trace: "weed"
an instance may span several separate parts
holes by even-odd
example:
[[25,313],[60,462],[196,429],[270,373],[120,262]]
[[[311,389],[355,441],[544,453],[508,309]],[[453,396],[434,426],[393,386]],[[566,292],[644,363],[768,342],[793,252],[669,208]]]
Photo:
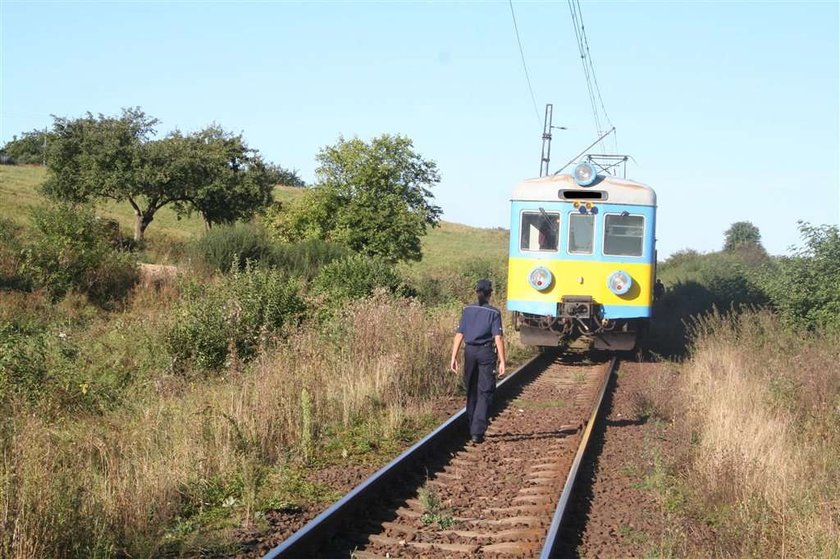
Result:
[[437,524],[439,528],[445,529],[451,527],[455,522],[450,510],[443,508],[440,498],[435,491],[426,484],[418,490],[418,497],[422,510],[421,521],[426,525]]
[[313,438],[314,434],[313,429],[312,402],[309,391],[305,388],[301,390],[300,404],[301,406],[301,443],[302,453],[305,461],[308,462],[312,459],[313,453]]

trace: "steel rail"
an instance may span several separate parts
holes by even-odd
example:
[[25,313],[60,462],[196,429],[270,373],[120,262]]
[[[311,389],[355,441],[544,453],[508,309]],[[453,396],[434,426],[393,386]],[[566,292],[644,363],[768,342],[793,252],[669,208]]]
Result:
[[[302,557],[311,557],[309,548],[318,543],[322,543],[333,535],[332,529],[344,514],[352,510],[368,498],[378,493],[380,489],[426,451],[430,450],[441,440],[454,433],[460,428],[459,424],[466,415],[466,409],[463,408],[434,430],[357,486],[347,494],[265,555],[263,559]],[[497,394],[503,397],[509,387],[514,385],[513,381],[525,375],[543,359],[544,354],[538,354],[518,368],[504,379],[497,383]]]
[[549,559],[553,554],[563,519],[578,473],[579,468],[587,448],[590,436],[600,411],[606,390],[615,369],[617,359],[614,355],[610,362],[593,411],[585,429],[571,468],[562,492],[556,509],[539,559]]

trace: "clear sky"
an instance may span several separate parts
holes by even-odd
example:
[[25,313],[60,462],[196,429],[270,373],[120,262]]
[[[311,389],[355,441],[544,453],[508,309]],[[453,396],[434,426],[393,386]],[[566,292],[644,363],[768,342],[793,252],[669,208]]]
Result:
[[[538,175],[544,103],[554,103],[555,123],[569,129],[555,132],[551,166],[554,171],[597,137],[567,2],[513,3],[539,114],[535,114],[521,62],[508,3],[46,2],[0,0],[0,143],[23,131],[49,126],[52,114],[76,118],[85,112],[117,114],[121,107],[138,106],[162,121],[159,131],[198,129],[214,121],[243,136],[268,159],[298,170],[307,183],[314,179],[315,153],[341,136],[367,139],[385,132],[408,135],[421,155],[438,162],[443,181],[433,190],[446,220],[484,227],[508,226],[510,193],[516,181]],[[724,231],[735,221],[748,220],[760,228],[765,247],[775,255],[800,242],[796,221],[836,225],[840,216],[840,12],[837,1],[821,2],[581,2],[588,40],[606,110],[618,133],[605,146],[633,156],[627,176],[655,187],[659,198],[658,246],[661,258],[686,247],[708,252],[722,248]]]

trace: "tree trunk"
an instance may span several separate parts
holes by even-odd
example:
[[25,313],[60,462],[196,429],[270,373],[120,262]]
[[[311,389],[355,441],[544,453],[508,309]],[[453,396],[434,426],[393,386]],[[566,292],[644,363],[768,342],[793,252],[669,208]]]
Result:
[[135,212],[134,241],[140,243],[144,242],[144,234],[146,229],[153,219],[153,215],[147,215],[140,212]]

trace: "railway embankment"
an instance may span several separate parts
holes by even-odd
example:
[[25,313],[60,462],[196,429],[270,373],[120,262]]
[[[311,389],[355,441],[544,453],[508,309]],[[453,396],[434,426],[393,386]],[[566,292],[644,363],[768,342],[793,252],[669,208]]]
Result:
[[840,551],[840,368],[837,337],[813,333],[806,336],[783,327],[776,317],[764,311],[724,317],[715,314],[695,323],[690,355],[682,362],[624,364],[619,370],[608,413],[597,438],[602,447],[587,467],[591,482],[576,503],[577,520],[567,531],[568,556],[713,557],[837,557]]

